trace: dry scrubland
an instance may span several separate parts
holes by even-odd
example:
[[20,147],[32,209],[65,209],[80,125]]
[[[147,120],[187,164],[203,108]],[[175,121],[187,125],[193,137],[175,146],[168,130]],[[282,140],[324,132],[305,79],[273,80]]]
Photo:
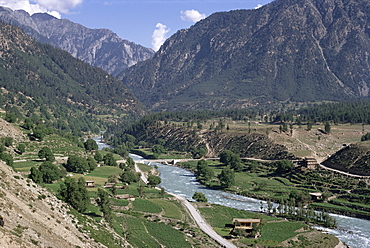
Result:
[[[353,125],[349,124],[343,124],[335,125],[331,124],[331,130],[330,134],[325,134],[324,129],[324,124],[319,124],[313,125],[312,129],[309,132],[306,125],[299,126],[297,125],[293,125],[293,134],[289,131],[280,133],[279,125],[266,124],[257,122],[251,122],[250,131],[259,133],[266,134],[276,143],[286,146],[290,152],[299,157],[315,157],[320,162],[321,162],[348,144],[360,142],[361,136],[370,131],[370,126],[358,124]],[[231,132],[241,134],[245,134],[249,132],[249,125],[245,122],[226,121],[227,125],[229,126],[229,130],[223,132]]]

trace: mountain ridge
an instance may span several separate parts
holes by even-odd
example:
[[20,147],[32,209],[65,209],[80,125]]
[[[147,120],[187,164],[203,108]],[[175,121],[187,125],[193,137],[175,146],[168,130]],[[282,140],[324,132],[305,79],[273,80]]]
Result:
[[47,43],[60,48],[70,53],[75,57],[80,59],[94,66],[98,66],[113,75],[116,75],[125,69],[139,62],[147,59],[153,56],[154,52],[153,50],[123,39],[109,29],[90,29],[80,24],[72,22],[66,19],[58,19],[46,13],[37,13],[30,16],[26,11],[20,10],[12,11],[11,9],[0,6],[0,19],[4,21],[20,27],[30,36],[43,43]]
[[200,21],[188,29],[180,30],[167,40],[154,57],[122,72],[119,77],[130,90],[136,92],[138,97],[145,105],[153,110],[166,110],[200,108],[240,107],[285,101],[302,102],[327,100],[332,101],[368,97],[370,76],[367,72],[370,67],[366,54],[370,54],[369,21],[369,2],[362,0],[358,2],[354,1],[328,0],[323,1],[309,0],[300,1],[294,0],[285,1],[276,0],[256,10],[238,10],[216,13]]

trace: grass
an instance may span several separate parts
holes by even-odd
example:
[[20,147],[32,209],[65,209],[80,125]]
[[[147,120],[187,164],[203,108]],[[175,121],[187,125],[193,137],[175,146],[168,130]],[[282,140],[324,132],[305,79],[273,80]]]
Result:
[[137,198],[133,203],[133,211],[145,212],[148,213],[160,213],[162,212],[162,208],[158,205],[155,203],[148,200]]
[[139,168],[142,172],[148,172],[152,170],[153,168],[151,166],[144,164],[139,163],[137,164]]
[[122,218],[122,223],[124,223],[125,229],[125,234],[129,243],[130,243],[137,247],[151,247],[155,248],[156,247],[160,248],[162,246],[147,232],[146,228],[145,221],[141,219],[130,216],[125,216],[123,217]]
[[13,165],[16,171],[22,172],[26,172],[30,171],[31,167],[36,166],[40,164],[40,162],[30,161],[24,161],[20,162],[14,162]]
[[146,225],[147,228],[149,233],[165,247],[177,248],[181,248],[192,247],[185,239],[184,235],[179,231],[163,223],[148,222]]
[[272,223],[266,223],[266,224],[262,226],[261,233],[261,238],[258,240],[265,242],[269,242],[270,241],[280,243],[297,235],[296,231],[304,227],[308,227],[305,224],[297,222],[274,222]]
[[167,200],[157,199],[150,199],[150,203],[151,202],[161,207],[164,211],[164,212],[163,216],[166,217],[181,220],[183,216],[182,211],[181,213],[181,208],[176,201],[172,202],[171,202]]

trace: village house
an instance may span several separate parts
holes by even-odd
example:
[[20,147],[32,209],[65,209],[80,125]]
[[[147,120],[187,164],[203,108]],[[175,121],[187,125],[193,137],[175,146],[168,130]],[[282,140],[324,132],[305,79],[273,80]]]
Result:
[[95,187],[95,185],[94,181],[86,181],[85,183],[85,187]]
[[125,199],[131,201],[135,201],[135,197],[131,195],[127,194],[124,194],[120,195],[115,195],[114,198],[117,199]]
[[253,230],[253,224],[255,224],[259,225],[260,223],[260,219],[248,219],[234,218],[233,221],[234,229],[238,229]]
[[310,192],[309,195],[311,196],[312,200],[317,201],[317,200],[321,200],[322,198],[322,193],[318,192]]
[[306,159],[305,157],[303,161],[304,167],[307,167],[305,168],[313,170],[316,169],[319,164],[318,163],[316,159],[311,157],[306,157]]

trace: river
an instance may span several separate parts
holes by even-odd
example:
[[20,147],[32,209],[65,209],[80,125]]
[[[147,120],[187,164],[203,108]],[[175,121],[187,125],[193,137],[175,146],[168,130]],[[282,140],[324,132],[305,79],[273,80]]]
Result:
[[[192,200],[192,195],[196,192],[204,193],[210,203],[217,204],[233,208],[251,211],[260,211],[260,200],[220,191],[207,188],[198,183],[193,173],[178,167],[170,166],[157,163],[158,168],[162,182],[160,186],[165,188],[166,191],[172,193],[183,196],[189,200]],[[317,228],[322,229],[335,236],[348,245],[354,248],[370,248],[370,221],[362,219],[355,218],[334,214],[330,215],[336,218],[338,227],[337,229],[330,229],[318,227]],[[94,138],[97,142],[100,150],[101,149],[108,146],[100,141],[100,138]],[[135,160],[140,160],[144,158],[134,154],[129,155]],[[266,209],[266,203],[264,203],[265,207]]]
[[[207,188],[198,183],[193,173],[178,167],[160,164],[156,163],[159,171],[162,182],[160,186],[165,188],[166,191],[172,193],[183,196],[189,200],[193,199],[191,198],[195,191],[203,193],[207,197],[208,202],[242,210],[253,211],[260,211],[260,200],[220,191]],[[318,227],[317,228],[322,229],[335,236],[348,245],[354,248],[370,248],[370,221],[361,219],[334,214],[330,214],[337,220],[338,229],[330,229]],[[130,156],[135,160],[143,159],[142,157],[131,154]],[[268,206],[264,201],[264,207]]]

